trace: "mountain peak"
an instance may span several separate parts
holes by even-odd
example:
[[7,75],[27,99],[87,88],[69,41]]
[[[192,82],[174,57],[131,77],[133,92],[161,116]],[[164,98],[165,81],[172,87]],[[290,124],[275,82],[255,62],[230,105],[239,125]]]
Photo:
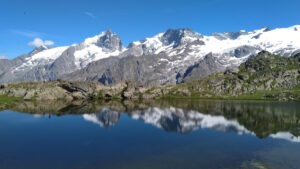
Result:
[[175,48],[186,41],[193,41],[198,39],[202,37],[199,33],[194,32],[192,29],[188,28],[181,28],[179,29],[168,29],[163,35],[161,39],[162,39],[162,41],[165,45],[169,45],[173,43],[173,47]]
[[84,41],[84,45],[95,45],[99,47],[103,48],[106,50],[113,51],[117,50],[121,50],[123,49],[123,45],[120,37],[116,33],[112,32],[110,28],[105,32],[101,32],[100,34],[90,38],[88,38]]
[[29,53],[30,56],[45,50],[49,49],[47,46],[43,45],[42,46],[36,47]]
[[38,47],[36,47],[35,50],[41,51],[47,49],[48,49],[48,47],[44,45]]
[[108,31],[107,29],[106,34],[113,34],[112,30],[110,29],[112,28],[108,28]]
[[111,29],[109,29],[101,36],[100,36],[96,43],[97,46],[106,48],[107,49],[114,51],[117,50],[122,50],[123,46],[121,40],[121,39],[117,34],[112,32]]
[[267,32],[271,30],[271,28],[270,28],[266,26],[262,28],[263,32]]

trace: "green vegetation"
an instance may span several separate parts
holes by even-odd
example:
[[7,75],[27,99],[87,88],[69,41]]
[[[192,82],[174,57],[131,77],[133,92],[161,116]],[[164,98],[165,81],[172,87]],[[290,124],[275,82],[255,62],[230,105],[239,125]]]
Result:
[[18,101],[22,100],[22,98],[17,97],[13,97],[6,95],[1,95],[0,98],[0,110],[8,109],[6,108],[12,105],[12,104]]
[[11,97],[7,95],[4,95],[0,96],[0,104],[7,104],[17,101],[21,100],[21,98],[15,97]]
[[163,99],[204,99],[235,100],[268,100],[272,101],[279,100],[296,100],[300,101],[300,91],[299,87],[294,87],[296,88],[289,89],[277,90],[261,91],[257,91],[250,93],[243,93],[239,95],[233,96],[229,94],[219,95],[215,95],[211,92],[209,90],[205,92],[199,92],[190,90],[192,94],[188,95],[185,95],[179,92],[174,89],[174,91],[172,91],[162,96]]

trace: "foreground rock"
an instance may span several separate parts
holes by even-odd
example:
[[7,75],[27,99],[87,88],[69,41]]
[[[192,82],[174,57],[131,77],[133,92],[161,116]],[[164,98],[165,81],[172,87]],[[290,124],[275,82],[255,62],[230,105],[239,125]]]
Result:
[[[105,86],[98,83],[80,82],[54,81],[48,82],[35,82],[25,83],[5,84],[1,85],[0,90],[0,95],[6,95],[12,97],[16,97],[21,98],[25,100],[65,100],[69,101],[76,100],[109,99],[139,99],[143,98],[151,99],[162,96],[162,91],[158,87],[154,90],[150,90],[150,88],[145,88],[142,86],[136,86],[133,82],[127,81],[111,86]],[[145,93],[144,98],[142,94],[142,93]]]

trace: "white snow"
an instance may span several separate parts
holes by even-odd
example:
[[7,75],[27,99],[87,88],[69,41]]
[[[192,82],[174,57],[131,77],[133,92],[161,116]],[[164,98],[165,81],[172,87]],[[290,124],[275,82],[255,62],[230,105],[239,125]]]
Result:
[[133,43],[133,45],[137,46],[141,44],[141,42],[140,41],[131,42]]
[[[196,40],[202,40],[206,45],[194,45],[189,48],[193,50],[188,54],[194,56],[199,59],[211,52],[216,54],[220,54],[227,53],[239,47],[246,45],[252,46],[257,48],[259,53],[260,50],[266,50],[273,53],[277,53],[283,49],[290,54],[300,48],[300,31],[300,25],[290,27],[286,28],[280,28],[268,31],[264,28],[256,30],[246,33],[245,29],[240,31],[245,34],[240,36],[236,39],[232,39],[228,38],[225,34],[218,34],[226,39],[222,40],[218,39],[213,35],[209,36],[193,36],[185,35],[182,39],[182,43],[185,44],[185,42],[192,42]],[[160,33],[151,38],[146,38],[144,42],[135,42],[136,45],[143,44],[152,49],[153,53],[156,54],[163,52],[167,53],[170,57],[171,56],[182,54],[184,50],[172,49],[173,45],[166,46],[161,42],[161,38],[164,33]]]
[[[265,28],[251,32],[248,34],[239,36],[237,39],[231,40],[233,39],[220,40],[212,36],[205,36],[203,40],[206,44],[203,46],[199,46],[200,51],[203,53],[207,53],[211,52],[216,53],[224,53],[241,46],[246,45],[253,46],[275,53],[280,50],[288,47],[289,46],[295,49],[300,49],[300,31],[294,31],[294,27],[300,27],[298,26],[294,26],[287,28],[280,28],[264,32]],[[259,35],[259,38],[253,38]]]
[[105,35],[105,32],[101,32],[100,34],[89,38],[85,39],[83,43],[84,45],[88,45],[98,43],[96,42],[100,39],[99,38]]
[[117,50],[113,51],[104,51],[104,49],[95,45],[96,44],[91,44],[87,46],[80,50],[78,50],[74,53],[75,59],[75,64],[79,70],[79,68],[81,68],[85,67],[88,64],[92,62],[112,56],[117,56],[126,50],[125,48],[121,51]]
[[47,49],[44,50],[40,52],[35,54],[32,56],[25,59],[26,61],[20,66],[16,68],[15,67],[15,71],[23,70],[23,69],[27,68],[31,68],[36,66],[41,65],[49,64],[56,60],[68,47],[66,46],[62,46],[64,47],[58,47]]
[[75,57],[75,65],[76,65],[78,69],[83,68],[89,64],[89,63],[112,56],[117,56],[128,49],[124,48],[121,50],[109,51],[111,50],[103,49],[103,48],[96,45],[99,39],[107,33],[105,32],[103,32],[98,35],[85,39],[84,42],[79,45],[79,46],[81,49],[75,51],[74,55]]

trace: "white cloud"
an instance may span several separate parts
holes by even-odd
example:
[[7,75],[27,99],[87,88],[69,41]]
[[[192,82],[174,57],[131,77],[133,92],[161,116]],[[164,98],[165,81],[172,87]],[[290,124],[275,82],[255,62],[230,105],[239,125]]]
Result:
[[54,42],[50,40],[43,40],[40,38],[35,38],[34,40],[28,43],[29,46],[33,46],[37,47],[44,46],[49,46],[54,45]]
[[84,14],[92,18],[96,18],[96,16],[92,13],[87,11],[85,12],[84,13]]

